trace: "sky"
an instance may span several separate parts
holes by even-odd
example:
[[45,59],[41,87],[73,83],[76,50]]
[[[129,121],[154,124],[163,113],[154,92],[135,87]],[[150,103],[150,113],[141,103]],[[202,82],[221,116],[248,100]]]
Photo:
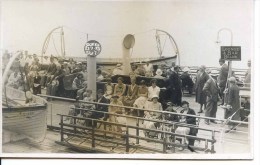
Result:
[[[118,57],[122,57],[122,42],[125,35],[130,34],[134,34],[135,38],[135,43],[132,53],[132,57],[158,57],[157,47],[155,37],[155,29],[159,29],[167,31],[175,40],[179,49],[181,64],[183,66],[198,66],[203,64],[207,66],[218,66],[218,60],[220,57],[220,46],[231,46],[231,33],[225,30],[221,31],[219,36],[221,43],[216,43],[218,31],[223,28],[231,29],[233,37],[233,46],[241,46],[242,56],[242,61],[232,63],[235,68],[246,68],[247,60],[250,59],[253,53],[253,0],[188,0],[154,1],[150,2],[146,1],[90,1],[76,0],[72,1],[28,0],[3,0],[1,7],[1,50],[6,49],[10,52],[14,52],[18,50],[26,50],[31,54],[41,54],[44,41],[49,32],[56,27],[63,26],[65,37],[65,44],[66,56],[87,56],[84,52],[84,46],[87,40],[96,40],[102,44],[102,51],[98,58]],[[48,54],[60,55],[60,34],[57,30],[51,37],[47,53]],[[162,35],[161,44],[164,45],[164,56],[169,56],[174,55],[174,50],[168,39]]]

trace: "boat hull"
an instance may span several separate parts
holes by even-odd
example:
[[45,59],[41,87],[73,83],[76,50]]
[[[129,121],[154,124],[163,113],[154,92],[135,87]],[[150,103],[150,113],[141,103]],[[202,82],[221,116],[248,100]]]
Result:
[[24,92],[19,90],[8,87],[5,87],[3,96],[2,101],[2,122],[3,130],[5,130],[22,135],[31,139],[37,140],[37,141],[42,139],[45,137],[47,126],[47,101],[39,96],[33,95],[32,98],[34,101],[31,103],[26,103],[25,95]]
[[29,138],[36,140],[41,140],[45,135],[47,127],[47,115],[46,106],[40,106],[38,107],[15,108],[3,108],[3,112],[2,116],[3,120],[3,129],[6,130],[20,134],[24,135]]

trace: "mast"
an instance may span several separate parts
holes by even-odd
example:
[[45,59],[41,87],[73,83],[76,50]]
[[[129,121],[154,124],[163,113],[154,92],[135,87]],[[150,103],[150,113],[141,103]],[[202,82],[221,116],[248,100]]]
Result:
[[177,55],[178,61],[178,65],[180,65],[180,61],[179,50],[177,44],[172,36],[167,32],[163,30],[158,29],[154,29],[156,30],[156,40],[158,44],[158,51],[161,57],[162,53],[162,51],[160,42],[159,33],[157,32],[165,33],[169,38],[169,39],[173,46],[175,50],[175,54]]
[[43,62],[43,57],[45,54],[47,50],[49,43],[52,33],[58,29],[62,30],[61,31],[61,39],[60,37],[61,43],[61,54],[64,58],[65,56],[65,48],[64,33],[63,28],[64,27],[61,26],[57,27],[50,31],[44,41],[42,49],[41,58],[41,62]]

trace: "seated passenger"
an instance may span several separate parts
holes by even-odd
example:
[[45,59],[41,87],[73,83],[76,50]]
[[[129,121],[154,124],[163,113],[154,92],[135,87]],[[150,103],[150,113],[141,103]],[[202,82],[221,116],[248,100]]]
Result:
[[152,77],[153,75],[153,65],[148,62],[146,62],[146,64],[144,66],[145,73],[145,77]]
[[61,89],[59,87],[62,83],[63,85],[63,79],[64,73],[61,67],[61,65],[57,65],[57,69],[55,73],[53,73],[55,74],[50,76],[50,81],[47,85],[47,87],[46,94],[48,95],[57,96],[57,94],[61,92]]
[[165,77],[162,76],[163,73],[161,69],[157,69],[156,72],[156,76],[155,74],[154,78],[164,79]]
[[[138,97],[135,101],[133,105],[135,107],[141,109],[143,109],[147,100],[148,94],[148,90],[147,88],[144,80],[141,80],[140,85],[138,89],[137,97]],[[143,116],[143,111],[137,110],[138,114],[138,116]]]
[[[114,114],[124,114],[125,112],[124,113],[124,108],[120,107],[117,107],[119,106],[123,106],[123,103],[117,99],[120,98],[116,95],[113,95],[111,100],[110,105],[108,109],[108,112],[112,114],[109,115],[109,122],[118,123],[120,122],[117,120],[117,116],[113,115]],[[113,132],[117,132],[122,133],[122,128],[121,126],[111,125],[111,127]],[[118,105],[118,106],[112,106],[114,105]]]
[[[85,93],[83,93],[83,101],[89,102],[93,102],[95,100],[92,95],[92,90],[88,89],[87,89]],[[95,108],[94,104],[88,103],[82,103],[81,106],[82,108],[89,109],[95,109]]]
[[33,88],[33,93],[34,95],[41,94],[41,83],[40,85],[41,80],[41,76],[39,76],[39,72],[36,71],[34,75],[35,75],[33,78],[33,86],[32,90]]
[[[87,111],[89,110],[93,110],[95,109],[95,105],[90,103],[85,103],[85,102],[81,104],[80,107],[81,108],[85,109],[86,110],[81,110],[80,114],[77,116],[81,117],[92,118],[90,117],[94,114],[93,113],[92,111]],[[85,93],[83,95],[83,101],[90,102],[94,102],[94,100],[92,94],[92,90],[88,89],[87,89]],[[92,122],[89,120],[83,121],[85,120],[78,120],[78,123],[82,125],[88,126],[92,126],[91,125]]]
[[74,69],[70,72],[73,73],[81,72],[83,69],[82,62],[77,62]]
[[137,98],[138,87],[136,83],[136,79],[133,77],[131,79],[131,85],[128,86],[128,89],[127,94],[124,98],[123,100],[123,104],[126,106],[130,106],[132,107],[134,103]]
[[42,88],[46,88],[48,83],[51,81],[51,76],[54,75],[55,71],[56,73],[56,64],[54,62],[54,58],[52,57],[50,57],[50,63],[47,69],[44,73],[42,77],[41,78],[41,84]]
[[72,86],[73,89],[80,89],[84,88],[83,83],[85,80],[83,79],[83,75],[82,74],[78,74],[73,81]]
[[97,76],[96,81],[99,82],[103,80],[104,78],[102,74],[102,71],[99,69],[97,69]]
[[32,63],[30,67],[29,65],[29,73],[27,77],[28,79],[28,81],[30,88],[33,88],[34,83],[33,83],[35,75],[36,77],[35,73],[40,71],[41,67],[39,61],[40,60],[36,57]]
[[105,84],[104,89],[104,96],[105,98],[110,100],[110,99],[114,92],[114,85],[110,82],[112,82],[112,79],[110,78],[107,79],[107,84]]
[[[97,102],[99,103],[103,103],[108,104],[109,102],[109,100],[104,97],[104,93],[103,90],[99,89],[97,92],[97,98],[98,98]],[[93,118],[99,119],[100,118],[104,118],[102,119],[106,121],[108,117],[108,115],[103,113],[97,113],[99,112],[93,114]],[[96,110],[99,111],[104,112],[108,112],[108,106],[106,105],[101,105],[97,104],[96,106]]]
[[180,77],[182,81],[182,89],[185,89],[187,86],[187,88],[189,92],[189,94],[192,94],[193,90],[194,83],[193,82],[191,77],[190,76],[189,72],[189,68],[185,67],[183,70],[183,72],[181,76]]
[[64,62],[63,65],[63,69],[65,73],[65,75],[67,75],[71,73],[71,71],[67,62]]
[[132,69],[129,74],[130,78],[134,78],[138,76],[139,74],[139,72],[136,65],[132,64],[134,65],[131,65],[131,69]]
[[126,90],[126,86],[127,85],[123,84],[123,79],[124,78],[120,77],[116,80],[118,80],[118,83],[115,85],[114,90],[114,95],[117,95],[118,96],[120,101],[122,101],[123,96],[125,95]]
[[[178,127],[175,132],[175,133],[179,134],[186,135],[196,136],[198,132],[198,130],[197,128],[193,128],[185,127],[178,126]],[[195,111],[194,110],[189,108],[189,103],[187,101],[183,101],[182,104],[182,106],[183,110],[179,113],[191,115],[196,115]],[[185,116],[180,116],[180,122],[184,122],[183,123],[196,125],[196,119],[195,117]],[[187,138],[185,138],[181,137],[181,141],[184,145],[188,140],[188,145],[194,146],[195,139]],[[180,149],[183,150],[183,149],[184,148]]]
[[148,100],[152,100],[152,97],[155,95],[157,95],[159,98],[160,88],[157,86],[156,85],[157,82],[156,79],[152,79],[151,81],[151,85],[152,86],[148,87]]
[[[165,120],[173,122],[179,122],[179,116],[174,114],[170,114],[166,113],[164,117],[165,119]],[[176,112],[178,111],[174,110],[172,102],[168,102],[167,105],[167,109],[166,107],[165,111],[170,112],[171,112],[178,113]]]
[[[145,107],[145,109],[149,110],[162,111],[162,107],[161,103],[158,102],[158,97],[159,96],[155,95],[152,98],[152,102],[148,102]],[[161,119],[162,116],[161,113],[159,113],[151,111],[146,111],[145,110],[144,115],[145,113],[144,118],[149,119],[157,119],[155,120]],[[154,122],[145,120],[143,124],[144,124],[144,128],[150,129],[154,129],[154,128],[158,129],[159,128],[161,124],[159,123]],[[145,132],[145,136],[149,136],[150,131],[143,131]]]
[[16,89],[23,90],[22,81],[23,81],[20,72],[19,74],[19,69],[17,68],[15,68],[13,73],[11,73],[8,79],[8,81],[6,85],[7,86],[9,86]]
[[121,69],[121,64],[117,64],[115,69],[113,70],[112,75],[123,75],[124,74],[122,68]]
[[[166,113],[164,114],[164,118],[166,121],[174,123],[179,122],[179,116],[174,114]],[[164,110],[167,112],[172,112],[176,113],[178,112],[174,109],[173,104],[172,102],[168,102],[167,104],[167,108]],[[170,132],[174,131],[174,125],[170,124],[165,124],[165,130]],[[171,137],[172,137],[171,135],[167,134],[166,137],[167,142],[171,142],[172,141]]]
[[87,87],[87,81],[84,81],[82,85],[84,87],[78,90],[77,91],[77,98],[78,96],[81,101],[83,98],[83,93],[85,93],[87,89],[88,85]]
[[[69,108],[70,109],[68,115],[73,116],[78,116],[80,114],[80,110],[76,108],[80,108],[80,105],[79,98],[77,97],[73,105],[70,105]],[[69,117],[67,117],[66,116],[65,121],[69,120],[70,122],[70,124],[74,124],[74,122],[73,118]]]

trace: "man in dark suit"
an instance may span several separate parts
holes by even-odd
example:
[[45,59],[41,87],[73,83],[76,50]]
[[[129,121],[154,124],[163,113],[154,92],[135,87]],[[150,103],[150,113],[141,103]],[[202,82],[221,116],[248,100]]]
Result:
[[[206,93],[207,97],[207,102],[206,106],[205,115],[206,117],[210,117],[214,118],[216,117],[217,107],[218,98],[219,90],[216,82],[210,75],[209,78],[205,84],[203,88],[203,91]],[[209,121],[207,118],[205,121],[205,122],[208,126],[209,125]],[[213,123],[216,123],[216,121],[214,120],[210,120]]]
[[[103,105],[97,104],[96,106],[96,110],[97,112],[92,113],[92,114],[90,118],[98,119],[103,118],[104,121],[106,121],[108,117],[108,115],[104,113],[101,112],[109,112],[108,111],[108,107],[107,105]],[[104,97],[104,93],[102,89],[100,89],[97,91],[97,95],[98,99],[97,101],[98,103],[102,103],[109,104],[109,100]],[[94,122],[94,126],[96,126],[96,124],[98,123]],[[99,110],[100,112],[98,112]]]
[[181,106],[182,92],[181,88],[182,88],[180,76],[178,75],[179,67],[180,66],[175,66],[174,69],[174,71],[172,71],[169,77],[167,89],[169,92],[171,96],[171,102],[176,105],[179,106]]
[[222,100],[222,106],[224,103],[224,95],[223,93],[225,89],[227,81],[228,73],[228,65],[226,64],[224,59],[220,59],[219,62],[219,63],[221,67],[219,73],[219,77],[218,75],[217,81],[219,88],[219,94]]
[[[233,117],[230,119],[232,120],[240,120],[240,104],[239,91],[239,87],[237,86],[235,77],[231,77],[227,80],[229,80],[229,86],[227,96],[227,110],[225,114],[225,118]],[[235,129],[236,124],[234,123],[228,123],[229,127],[230,130],[225,131],[228,132],[233,129]]]
[[203,93],[203,88],[206,82],[209,78],[209,75],[205,72],[206,68],[207,67],[203,65],[201,66],[200,66],[199,70],[196,76],[195,89],[196,98],[196,102],[200,104],[200,111],[197,113],[203,113],[202,107],[203,107],[204,104],[204,108],[205,110],[206,100],[206,96],[204,92]]

